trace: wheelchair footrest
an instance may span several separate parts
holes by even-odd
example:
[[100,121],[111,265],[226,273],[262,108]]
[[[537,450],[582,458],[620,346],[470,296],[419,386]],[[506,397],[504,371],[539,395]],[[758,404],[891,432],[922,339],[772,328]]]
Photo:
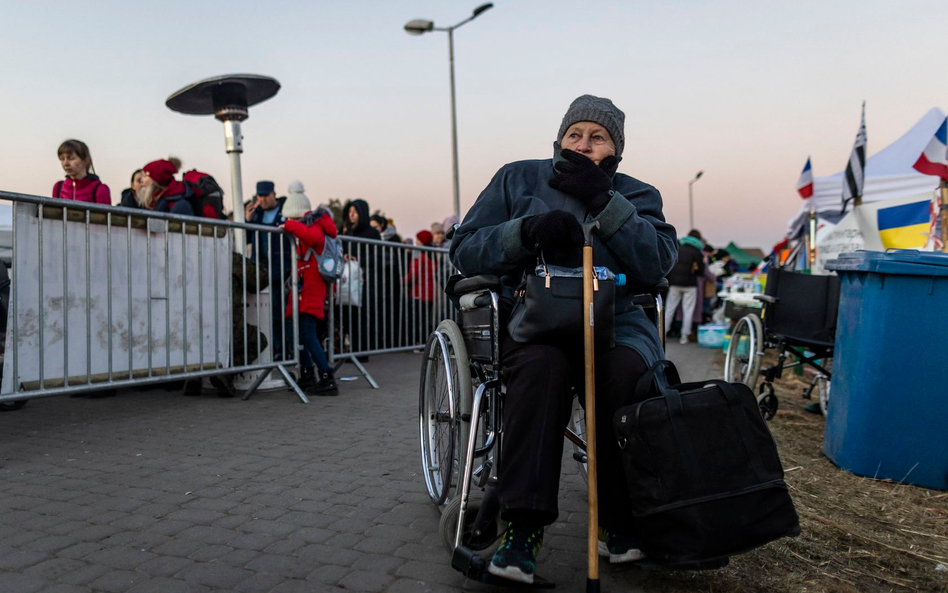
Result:
[[664,563],[650,562],[647,558],[641,561],[635,562],[634,565],[638,568],[649,571],[689,571],[714,570],[726,567],[729,563],[729,557],[722,557],[700,561],[673,563]]
[[452,558],[452,567],[461,572],[467,578],[490,585],[515,588],[548,589],[555,589],[555,583],[547,580],[535,574],[533,584],[519,582],[502,578],[492,574],[488,570],[489,561],[476,555],[470,550],[462,546],[455,549]]

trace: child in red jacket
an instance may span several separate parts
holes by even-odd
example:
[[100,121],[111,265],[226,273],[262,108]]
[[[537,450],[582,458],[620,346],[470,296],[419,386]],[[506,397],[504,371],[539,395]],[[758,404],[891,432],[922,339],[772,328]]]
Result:
[[[286,315],[291,319],[294,305],[299,304],[300,362],[301,372],[300,387],[308,394],[320,396],[338,396],[338,388],[333,375],[333,371],[318,338],[317,328],[318,320],[325,318],[324,305],[326,297],[326,284],[319,272],[316,255],[321,254],[325,244],[325,236],[336,237],[337,231],[330,212],[322,206],[310,212],[310,202],[302,192],[302,183],[294,182],[283,206],[282,213],[287,219],[280,227],[298,238],[298,295],[289,294]],[[319,374],[317,379],[313,366],[314,362]]]
[[[423,343],[434,328],[433,305],[435,298],[435,288],[434,284],[435,270],[435,261],[424,251],[415,251],[411,261],[409,271],[402,279],[403,284],[407,285],[412,302],[409,311],[409,316],[414,316],[416,321],[416,336],[411,336]],[[433,241],[433,234],[425,229],[416,233],[416,238],[419,245],[431,248]]]
[[54,186],[52,192],[52,197],[71,200],[111,205],[111,197],[109,187],[101,182],[95,173],[89,148],[84,142],[73,139],[63,141],[57,152],[62,167],[66,175],[66,179],[57,182]]

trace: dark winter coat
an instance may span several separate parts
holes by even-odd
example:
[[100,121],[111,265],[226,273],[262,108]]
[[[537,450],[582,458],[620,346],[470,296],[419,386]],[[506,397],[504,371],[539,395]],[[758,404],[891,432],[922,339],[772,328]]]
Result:
[[702,251],[691,245],[683,244],[679,248],[678,257],[677,261],[668,276],[669,284],[673,286],[686,287],[697,287],[697,277],[704,274],[705,266]]
[[[674,228],[664,220],[661,196],[655,188],[629,176],[617,173],[613,178],[614,195],[598,215],[592,216],[581,201],[548,186],[554,172],[552,159],[513,162],[501,168],[478,198],[454,236],[450,252],[451,260],[464,275],[490,274],[499,276],[504,284],[503,297],[512,302],[514,288],[520,281],[524,270],[536,266],[536,256],[521,242],[521,224],[525,218],[557,209],[573,213],[579,221],[598,221],[601,226],[593,238],[594,264],[627,275],[629,285],[616,288],[616,343],[635,349],[648,365],[664,357],[657,329],[640,306],[632,304],[632,296],[643,287],[659,283],[674,265],[678,245]],[[577,249],[568,265],[581,265],[581,250]]]
[[[370,225],[369,206],[365,200],[357,199],[346,203],[343,209],[343,235],[368,239],[381,240],[381,234]],[[365,243],[354,242],[343,246],[346,253],[359,260],[361,267],[367,276],[374,273],[375,265],[376,249]],[[359,221],[355,227],[350,226],[348,215],[350,208],[355,208],[359,215]]]
[[[155,205],[154,212],[160,212],[193,216],[195,214],[192,202],[195,196],[194,191],[190,184],[173,180],[164,191]],[[143,209],[137,200],[133,191],[129,188],[122,192],[120,206],[135,209]]]
[[[311,254],[307,255],[311,248],[316,254],[321,254],[324,248],[326,236],[337,237],[337,230],[330,214],[324,214],[310,226],[294,220],[286,220],[284,228],[298,238],[300,243],[298,250],[298,266],[300,287],[298,300],[300,313],[310,314],[319,319],[323,319],[327,288],[324,280],[320,274],[316,257]],[[292,317],[292,310],[293,294],[288,297],[286,317]]]
[[[263,263],[270,271],[271,283],[279,292],[279,288],[290,275],[292,263],[292,247],[289,237],[282,234],[271,234],[269,241],[267,237],[268,233],[259,232],[260,247],[259,254],[256,248],[257,232],[247,230],[247,244],[252,246],[252,253],[255,260]],[[277,198],[277,213],[275,218],[269,226],[278,226],[281,222],[282,210],[286,197]],[[262,208],[256,208],[246,222],[263,225],[263,212]],[[282,271],[281,268],[281,250],[280,243],[281,239],[283,244],[282,251]]]

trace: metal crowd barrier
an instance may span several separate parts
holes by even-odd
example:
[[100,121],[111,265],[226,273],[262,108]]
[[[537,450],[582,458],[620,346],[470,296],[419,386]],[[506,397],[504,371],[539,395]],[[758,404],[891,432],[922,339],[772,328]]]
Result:
[[340,236],[346,264],[343,277],[330,292],[328,319],[329,325],[327,354],[332,365],[337,368],[347,361],[353,363],[374,389],[380,387],[358,359],[366,356],[423,349],[428,336],[441,320],[454,317],[451,303],[443,292],[443,288],[455,270],[448,257],[448,249],[425,247],[345,236]]
[[[56,199],[0,191],[0,199],[13,202],[13,250],[10,293],[3,358],[0,403],[240,373],[259,373],[243,397],[247,399],[274,368],[302,401],[309,402],[286,368],[298,364],[298,314],[295,306],[291,319],[260,311],[284,311],[288,294],[297,294],[297,252],[277,228]],[[287,344],[276,358],[265,353],[274,351],[272,340],[265,346],[266,335],[273,336],[278,323]],[[235,240],[242,248],[247,234],[252,260],[234,252]],[[279,274],[272,274],[259,265],[279,261]],[[262,246],[281,255],[262,262]]]

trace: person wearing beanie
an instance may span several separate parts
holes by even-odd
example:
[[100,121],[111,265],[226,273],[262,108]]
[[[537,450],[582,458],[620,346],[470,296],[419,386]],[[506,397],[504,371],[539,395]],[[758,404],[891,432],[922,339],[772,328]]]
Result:
[[304,188],[302,183],[298,181],[293,181],[288,188],[288,194],[283,203],[282,208],[282,215],[288,219],[300,219],[304,215],[311,210],[310,202],[304,192]]
[[[415,328],[414,335],[423,342],[434,329],[436,324],[433,314],[433,309],[436,291],[434,279],[435,275],[435,262],[425,250],[413,250],[409,270],[402,279],[402,283],[406,286],[412,301],[409,310],[415,317]],[[415,236],[418,245],[426,247],[433,247],[433,233],[427,230],[421,230]]]
[[[661,195],[654,187],[617,170],[625,149],[625,114],[609,99],[583,94],[569,105],[554,138],[552,159],[516,161],[501,167],[467,213],[451,241],[450,260],[464,276],[488,274],[502,278],[501,302],[514,303],[514,292],[525,272],[532,273],[540,255],[549,264],[571,267],[582,266],[583,222],[600,224],[592,236],[594,264],[626,275],[628,283],[615,289],[615,348],[596,348],[598,440],[601,553],[608,554],[611,562],[627,562],[642,558],[634,532],[620,451],[609,427],[616,409],[631,402],[633,387],[654,362],[666,358],[656,326],[632,300],[633,295],[662,281],[675,263],[678,246],[675,229],[664,220]],[[545,527],[556,521],[564,429],[570,419],[573,401],[571,386],[582,385],[584,368],[582,344],[555,339],[543,344],[515,342],[501,325],[501,368],[507,387],[503,410],[505,430],[498,488],[501,517],[508,522],[507,533],[487,568],[493,575],[532,584]]]
[[168,159],[161,159],[149,162],[142,169],[143,177],[137,193],[137,201],[140,208],[162,212],[191,216],[195,215],[192,200],[195,196],[191,186],[175,179],[174,175],[178,172],[182,162],[173,156]]
[[431,229],[432,243],[428,246],[441,247],[444,241],[445,235],[445,230],[443,226],[440,222],[433,222],[430,227]]
[[[453,228],[459,223],[459,219],[457,215],[449,215],[442,223],[442,227],[445,233],[445,239],[441,242],[441,247],[445,249],[450,249],[453,237]],[[451,238],[447,238],[450,234]]]
[[[256,262],[262,262],[269,272],[271,290],[279,291],[279,287],[283,287],[291,272],[291,242],[289,236],[272,234],[268,238],[266,233],[259,233],[260,246],[256,246],[257,232],[246,232],[246,239],[251,248],[251,259]],[[247,223],[276,227],[283,223],[284,214],[282,212],[287,198],[277,198],[275,191],[275,184],[270,180],[257,181],[254,197],[245,205],[245,219]],[[271,310],[273,325],[272,345],[274,360],[282,358],[292,337],[292,327],[286,327],[286,336],[284,332],[285,298],[278,294],[273,297],[273,305]],[[294,182],[299,184],[300,193],[302,193],[302,183]],[[280,243],[277,238],[282,239],[282,250]]]
[[665,313],[668,323],[666,329],[666,337],[670,330],[679,306],[682,305],[682,324],[680,336],[680,344],[687,344],[692,331],[696,307],[699,301],[698,296],[698,278],[704,274],[705,268],[704,256],[702,252],[702,244],[699,238],[689,235],[678,240],[680,244],[676,263],[668,274],[669,290]]
[[300,182],[294,182],[290,187],[283,209],[286,220],[279,226],[299,240],[297,251],[299,295],[288,295],[285,317],[292,320],[293,308],[298,305],[299,309],[300,380],[298,385],[307,394],[319,396],[334,396],[339,394],[332,368],[319,340],[318,323],[326,317],[324,308],[327,295],[327,286],[319,271],[317,256],[323,252],[327,237],[336,238],[337,232],[330,210],[320,207],[313,211]]

